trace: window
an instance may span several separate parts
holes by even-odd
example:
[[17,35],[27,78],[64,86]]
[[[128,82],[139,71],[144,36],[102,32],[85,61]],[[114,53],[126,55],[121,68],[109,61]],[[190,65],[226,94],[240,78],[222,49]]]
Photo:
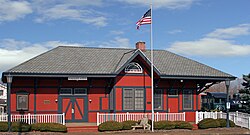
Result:
[[0,96],[3,96],[3,90],[0,90]]
[[192,102],[193,104],[192,98],[193,94],[192,96],[192,91],[190,90],[183,90],[183,110],[192,110]]
[[168,95],[171,96],[178,96],[178,89],[169,89],[168,91]]
[[69,88],[61,88],[59,94],[62,95],[87,95],[87,89],[85,88],[73,88],[75,89]]
[[85,88],[75,88],[74,90],[74,94],[77,95],[87,95],[87,89]]
[[157,110],[162,110],[162,89],[155,89],[154,92],[154,109]]
[[143,110],[144,108],[144,89],[136,88],[135,89],[131,88],[125,88],[123,91],[123,106],[124,110]]
[[137,63],[135,62],[131,62],[130,65],[129,63],[125,69],[125,73],[142,73],[143,71],[142,67]]
[[135,89],[135,110],[143,110],[144,108],[144,90],[142,89]]
[[60,95],[72,95],[73,93],[72,94],[72,89],[70,88],[61,88],[60,91]]
[[27,111],[28,109],[28,102],[29,104],[28,100],[29,98],[28,93],[24,94],[17,94],[16,96],[17,106],[16,110],[22,111],[20,110],[24,111]]

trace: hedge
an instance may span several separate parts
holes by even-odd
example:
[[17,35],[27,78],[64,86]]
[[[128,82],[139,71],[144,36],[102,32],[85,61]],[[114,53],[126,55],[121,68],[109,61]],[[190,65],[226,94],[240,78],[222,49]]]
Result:
[[192,130],[193,126],[193,125],[188,122],[184,121],[173,121],[174,126],[175,124],[175,129],[188,129]]
[[31,128],[31,126],[29,124],[21,122],[12,122],[11,127],[11,131],[14,132],[29,132]]
[[[221,118],[215,120],[218,121],[220,124],[219,128],[220,127],[226,127],[226,121],[228,120]],[[230,127],[235,127],[235,123],[233,121],[229,120],[229,123]]]
[[133,128],[131,127],[137,124],[137,121],[127,120],[129,121],[124,121],[121,123],[123,127],[122,130],[129,130]]
[[155,122],[154,129],[159,130],[164,130],[179,129],[190,129],[190,131],[193,127],[192,124],[188,123],[190,122],[180,121],[157,121],[159,122]]
[[31,125],[31,130],[34,131],[49,132],[67,132],[67,127],[64,125],[56,123],[36,123]]
[[123,127],[124,126],[120,123],[115,121],[109,121],[102,123],[98,126],[98,130],[102,132],[105,131],[117,131],[122,129]]
[[175,124],[173,122],[169,121],[157,121],[159,122],[155,122],[154,125],[154,129],[159,130],[164,130],[162,129],[169,130],[174,129],[175,128]]
[[0,122],[0,132],[7,132],[8,130],[8,123],[6,122]]
[[[218,119],[206,118],[208,119],[204,119],[198,123],[198,127],[201,129],[214,128],[222,127],[226,127],[226,119]],[[234,127],[235,125],[236,124],[232,121],[230,121],[230,127]]]

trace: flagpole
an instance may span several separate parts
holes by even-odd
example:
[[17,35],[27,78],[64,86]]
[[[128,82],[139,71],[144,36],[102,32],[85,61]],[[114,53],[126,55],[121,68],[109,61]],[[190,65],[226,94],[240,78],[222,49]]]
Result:
[[152,97],[151,101],[152,109],[151,108],[152,112],[152,125],[151,129],[152,127],[152,132],[154,132],[154,76],[153,67],[154,63],[153,65],[154,62],[153,57],[154,59],[153,54],[153,29],[152,31],[153,22],[152,5],[153,4],[151,0],[150,9],[151,7],[151,19],[150,32],[150,36],[151,52],[151,93],[152,91],[151,95],[152,93],[151,99]]

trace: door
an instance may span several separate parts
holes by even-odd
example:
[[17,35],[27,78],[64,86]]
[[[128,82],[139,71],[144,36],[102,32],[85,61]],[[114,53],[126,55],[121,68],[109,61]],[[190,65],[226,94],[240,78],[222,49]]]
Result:
[[58,108],[60,113],[65,113],[65,118],[66,122],[87,122],[88,120],[88,104],[87,89],[85,88],[61,88],[59,92],[59,97]]
[[66,122],[86,122],[88,121],[87,117],[87,97],[63,97],[62,100],[62,112],[65,113],[65,118]]

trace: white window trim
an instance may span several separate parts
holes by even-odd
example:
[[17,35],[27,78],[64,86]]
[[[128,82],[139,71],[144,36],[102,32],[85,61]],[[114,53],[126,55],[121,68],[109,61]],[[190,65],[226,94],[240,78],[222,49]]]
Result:
[[[143,69],[142,68],[139,64],[135,62],[132,62],[128,64],[125,69],[125,73],[143,73]],[[128,69],[132,66],[135,66],[139,69]]]

